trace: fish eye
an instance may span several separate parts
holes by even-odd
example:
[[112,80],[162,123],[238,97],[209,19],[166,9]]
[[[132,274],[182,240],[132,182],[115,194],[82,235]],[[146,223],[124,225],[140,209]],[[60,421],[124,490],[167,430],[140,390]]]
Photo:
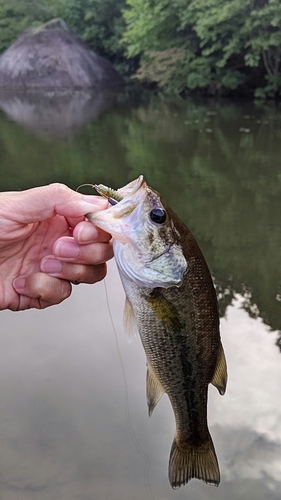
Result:
[[154,208],[150,213],[150,219],[154,222],[158,224],[164,224],[166,220],[166,211],[160,208]]

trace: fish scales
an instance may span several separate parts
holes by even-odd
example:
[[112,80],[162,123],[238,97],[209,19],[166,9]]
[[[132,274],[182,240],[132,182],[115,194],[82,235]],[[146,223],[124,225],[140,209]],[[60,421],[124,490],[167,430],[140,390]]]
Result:
[[207,396],[209,383],[213,383],[222,395],[225,390],[227,377],[225,360],[220,338],[217,300],[211,277],[205,260],[193,236],[172,210],[166,206],[158,193],[149,188],[142,177],[118,190],[122,201],[107,210],[86,215],[91,221],[113,235],[115,256],[126,295],[125,314],[131,326],[136,323],[147,358],[147,399],[150,416],[164,392],[168,394],[174,413],[176,422],[176,432],[170,455],[169,478],[172,487],[177,488],[187,483],[193,476],[208,483],[218,485],[220,480],[219,468],[212,440],[207,426]]
[[[145,296],[151,297],[151,289],[142,289],[130,283],[124,285],[127,295],[131,301],[137,317],[137,323],[143,325],[140,329],[140,334],[148,360],[154,369],[170,399],[176,416],[178,431],[183,441],[187,439],[189,443],[197,444],[204,443],[209,435],[206,422],[207,412],[206,408],[207,400],[207,385],[211,382],[217,359],[216,353],[219,343],[217,334],[218,328],[218,319],[216,298],[214,293],[212,302],[208,301],[209,307],[205,309],[203,313],[198,314],[200,307],[200,301],[205,302],[205,297],[210,294],[209,288],[210,282],[206,280],[206,266],[202,264],[202,254],[199,259],[194,257],[189,260],[189,268],[183,283],[179,288],[175,287],[159,290],[159,294],[175,306],[180,320],[175,331],[173,323],[170,328],[165,328],[159,319],[155,328],[155,316],[149,302],[140,300]],[[205,348],[202,353],[202,342],[205,338]]]

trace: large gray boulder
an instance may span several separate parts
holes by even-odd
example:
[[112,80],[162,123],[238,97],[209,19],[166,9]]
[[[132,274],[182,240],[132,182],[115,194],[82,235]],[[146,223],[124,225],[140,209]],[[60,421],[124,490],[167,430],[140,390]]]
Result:
[[25,31],[0,57],[0,87],[12,89],[81,89],[89,88],[110,89],[115,89],[123,85],[123,80],[107,60],[99,56],[82,41],[62,19],[55,19],[39,27]]

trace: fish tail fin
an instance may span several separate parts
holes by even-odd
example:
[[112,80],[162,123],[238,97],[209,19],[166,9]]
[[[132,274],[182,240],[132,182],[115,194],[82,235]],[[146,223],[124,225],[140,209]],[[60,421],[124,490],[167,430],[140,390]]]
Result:
[[172,445],[169,464],[169,480],[173,489],[177,489],[187,483],[190,479],[195,478],[200,479],[209,484],[218,485],[220,481],[220,474],[219,467],[213,443],[210,435],[210,438],[203,446],[197,447],[185,444],[183,448],[177,443],[175,438]]

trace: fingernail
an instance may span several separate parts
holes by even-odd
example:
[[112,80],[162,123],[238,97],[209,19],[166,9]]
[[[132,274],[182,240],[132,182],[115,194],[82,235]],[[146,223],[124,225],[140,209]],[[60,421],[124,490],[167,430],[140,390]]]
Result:
[[54,259],[49,258],[44,260],[41,263],[41,271],[45,272],[46,273],[60,273],[62,270],[62,264],[60,260]]
[[61,241],[56,244],[54,248],[54,252],[57,256],[65,258],[74,258],[78,256],[80,252],[80,247],[73,241]]
[[93,204],[97,206],[97,208],[107,208],[108,204],[107,199],[102,197],[103,196],[91,195],[83,195],[83,200],[88,203]]
[[26,281],[26,279],[22,277],[20,277],[16,278],[13,282],[13,287],[17,289],[17,290],[24,289]]
[[83,200],[80,205],[81,209],[83,210],[84,214],[86,214],[90,212],[94,212],[102,210],[107,208],[108,207],[108,203],[106,199],[102,198],[103,197],[87,195],[83,196]]

